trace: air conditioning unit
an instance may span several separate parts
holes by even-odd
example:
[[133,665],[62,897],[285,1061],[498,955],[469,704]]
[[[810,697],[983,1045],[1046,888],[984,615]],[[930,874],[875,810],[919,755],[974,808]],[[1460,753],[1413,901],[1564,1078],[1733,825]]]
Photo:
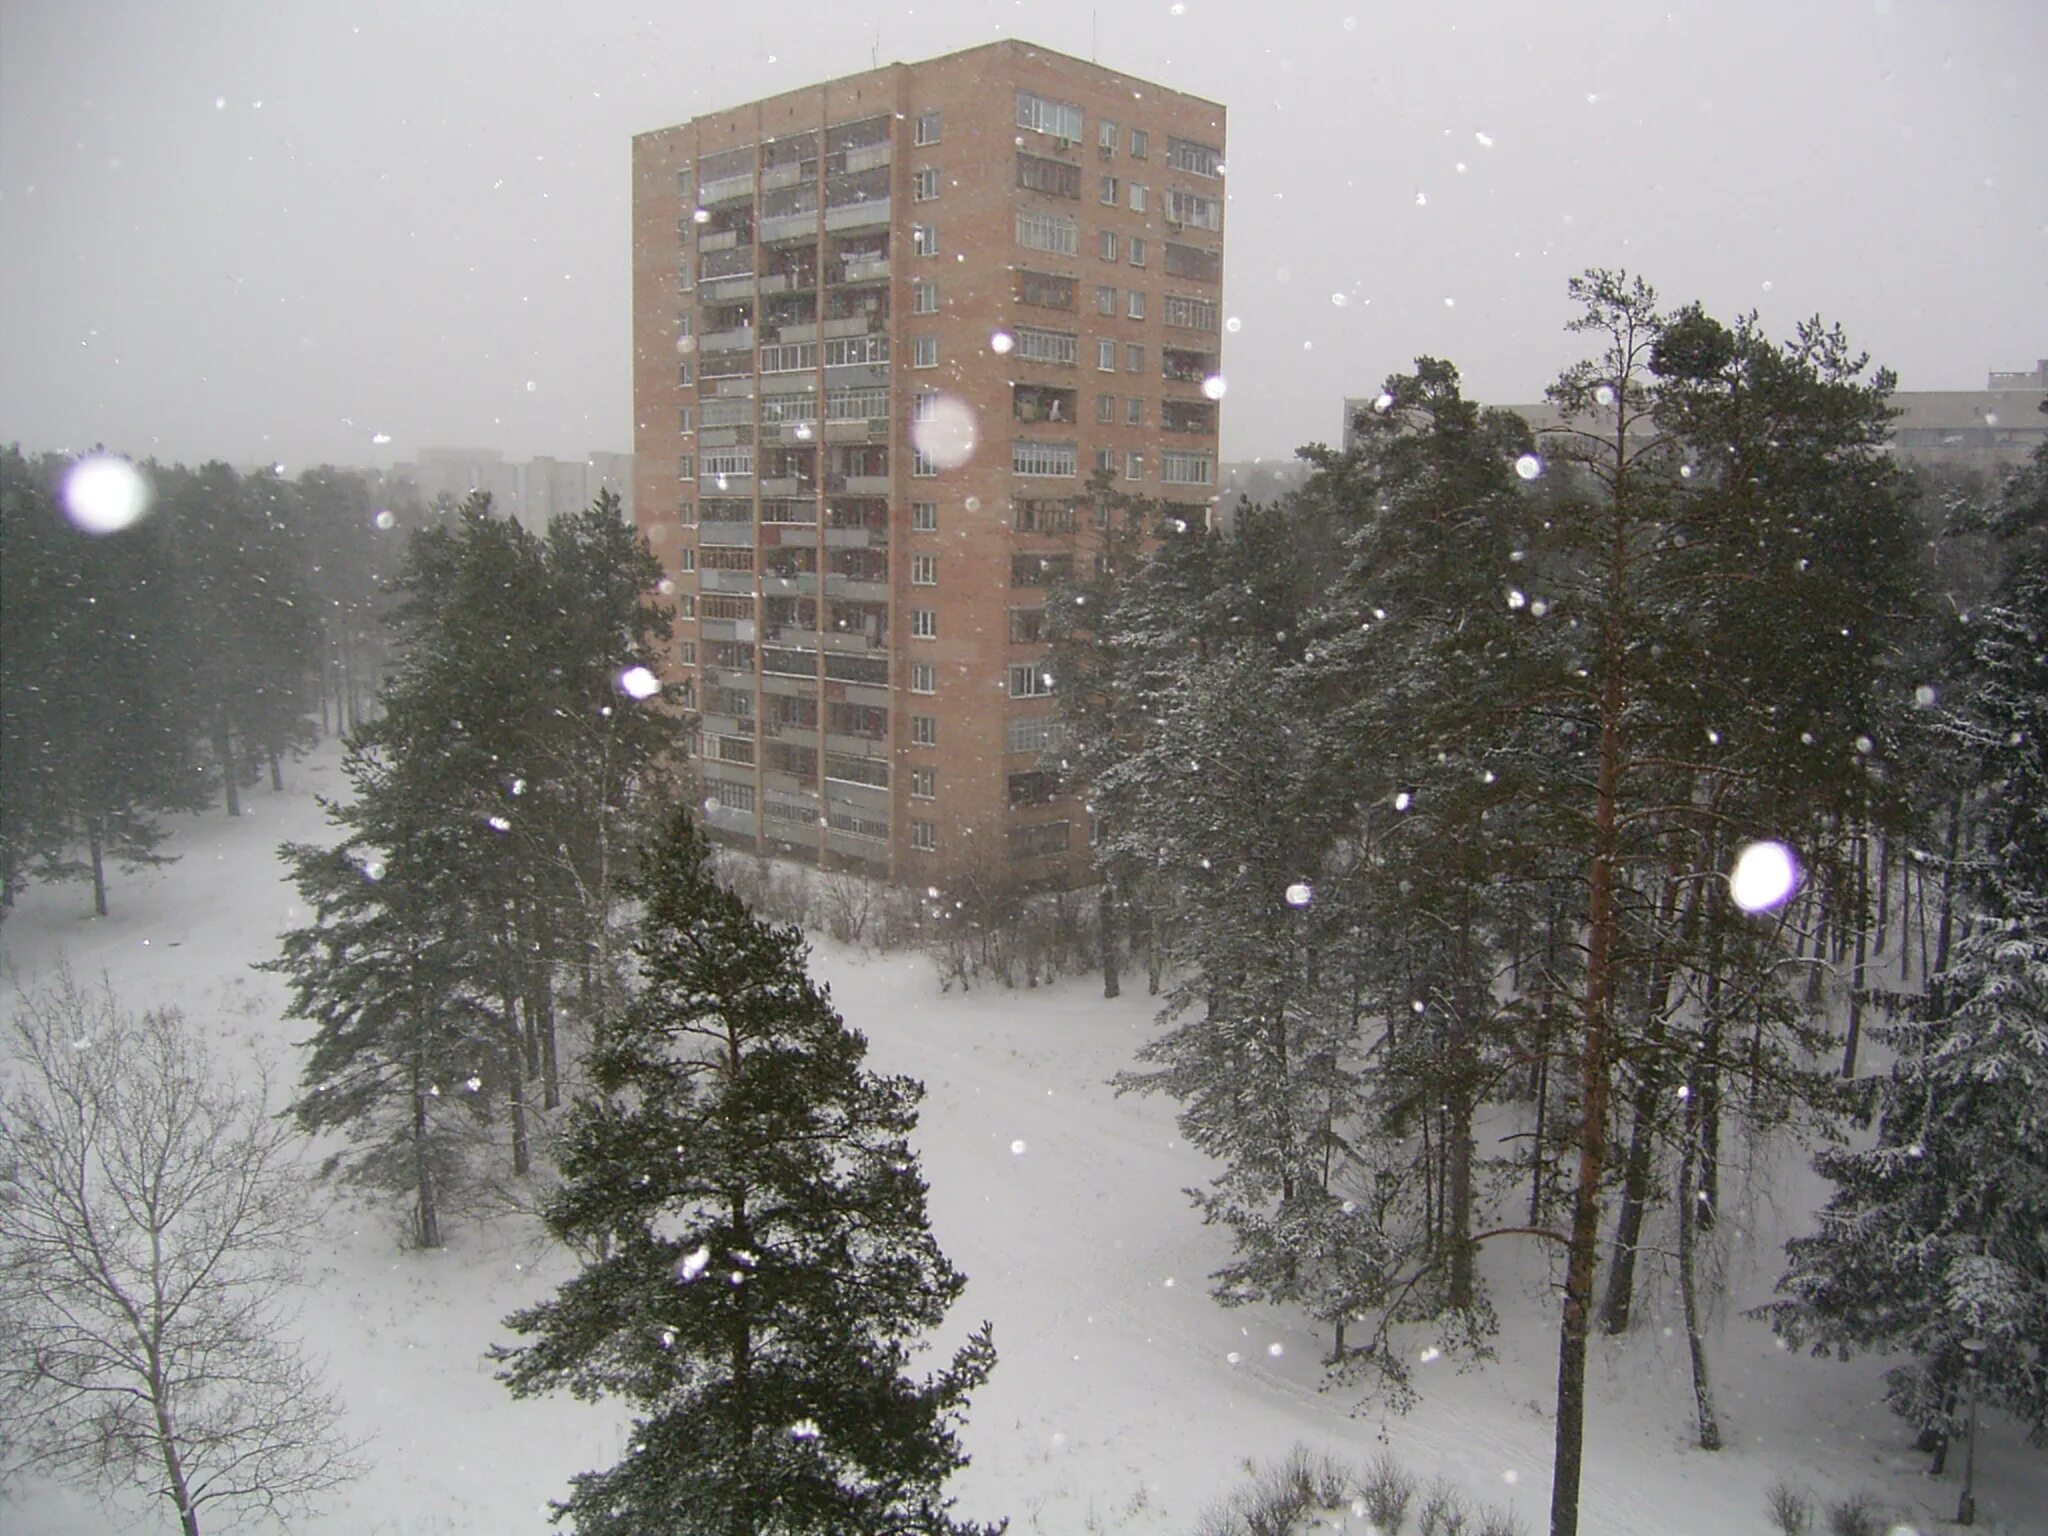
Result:
[[1075,140],[1062,136],[1056,136],[1053,141],[1055,149],[1063,153],[1071,153],[1075,146]]

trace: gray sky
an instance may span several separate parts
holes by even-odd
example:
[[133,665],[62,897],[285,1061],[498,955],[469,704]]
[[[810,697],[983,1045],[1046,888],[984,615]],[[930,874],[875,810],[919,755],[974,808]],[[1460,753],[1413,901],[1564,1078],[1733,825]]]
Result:
[[1225,457],[1276,455],[1339,434],[1340,403],[1426,351],[1456,361],[1479,398],[1527,401],[1575,354],[1564,282],[1589,264],[1639,270],[1673,303],[1696,298],[1723,316],[1757,308],[1774,334],[1818,311],[1917,389],[1968,388],[2048,354],[2048,5],[2039,0],[1736,0],[1668,5],[1395,0],[1031,0],[882,5],[850,0],[474,3],[0,0],[0,437],[32,450],[92,444],[168,458],[386,463],[431,445],[495,446],[516,457],[630,448],[629,141],[633,133],[843,73],[1016,36],[1226,103],[1229,143]]

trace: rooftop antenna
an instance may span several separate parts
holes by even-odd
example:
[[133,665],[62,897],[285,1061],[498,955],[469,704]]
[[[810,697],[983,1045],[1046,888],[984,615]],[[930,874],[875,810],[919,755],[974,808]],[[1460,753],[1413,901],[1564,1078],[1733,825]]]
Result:
[[1091,7],[1091,63],[1099,63],[1098,48],[1098,12]]
[[878,68],[878,60],[880,37],[880,30],[878,25],[874,42],[871,46],[871,68]]

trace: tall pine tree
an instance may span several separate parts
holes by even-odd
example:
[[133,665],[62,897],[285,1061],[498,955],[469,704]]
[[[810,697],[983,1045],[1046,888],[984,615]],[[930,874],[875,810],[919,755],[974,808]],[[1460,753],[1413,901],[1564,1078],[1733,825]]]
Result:
[[713,876],[705,838],[679,809],[649,853],[639,890],[645,913],[637,950],[642,990],[620,1015],[602,1022],[588,1067],[597,1096],[574,1107],[563,1142],[563,1183],[546,1210],[552,1233],[595,1259],[552,1299],[513,1315],[508,1325],[530,1341],[505,1353],[507,1384],[521,1396],[567,1387],[581,1397],[620,1396],[639,1410],[623,1461],[577,1477],[557,1515],[604,1536],[765,1536],[769,1533],[965,1533],[941,1487],[965,1462],[953,1426],[995,1359],[986,1326],[933,1378],[907,1374],[918,1336],[936,1326],[965,1285],[931,1237],[911,1135],[920,1086],[864,1070],[865,1044],[806,975],[801,932],[762,924]]

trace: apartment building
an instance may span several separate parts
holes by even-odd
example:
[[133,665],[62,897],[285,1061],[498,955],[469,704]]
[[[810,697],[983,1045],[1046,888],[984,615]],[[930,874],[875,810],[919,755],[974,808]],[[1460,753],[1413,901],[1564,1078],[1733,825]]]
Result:
[[722,839],[924,885],[973,867],[1051,883],[1085,870],[1090,832],[1085,805],[1059,797],[1041,759],[1059,743],[1040,623],[1047,591],[1099,550],[1096,471],[1204,526],[1216,494],[1226,115],[1222,106],[1019,41],[1003,41],[922,63],[890,65],[643,134],[634,140],[635,505],[680,616],[671,660],[698,713],[705,824]]

